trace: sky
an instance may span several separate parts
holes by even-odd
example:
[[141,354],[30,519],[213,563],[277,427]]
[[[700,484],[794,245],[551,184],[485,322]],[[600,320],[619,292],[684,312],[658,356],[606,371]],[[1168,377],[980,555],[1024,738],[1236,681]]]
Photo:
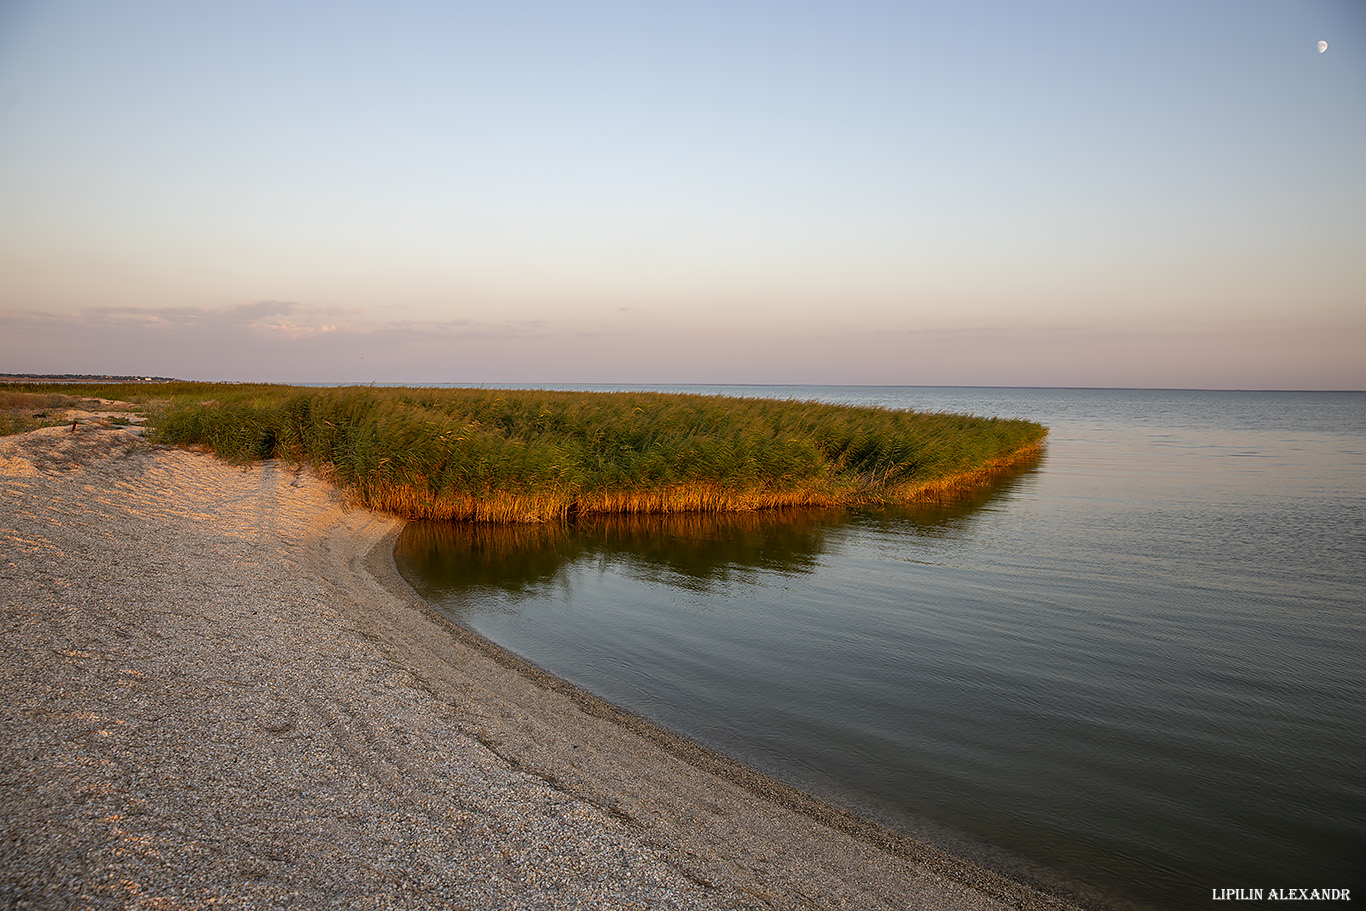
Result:
[[603,2],[243,2],[0,0],[0,373],[97,373],[276,382],[742,383],[1366,389],[1366,4],[1358,0],[1147,0],[1140,2]]

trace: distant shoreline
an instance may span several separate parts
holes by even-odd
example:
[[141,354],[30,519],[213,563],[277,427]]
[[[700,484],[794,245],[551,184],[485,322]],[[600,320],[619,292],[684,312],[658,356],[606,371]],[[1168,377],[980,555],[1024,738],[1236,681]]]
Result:
[[113,375],[55,374],[12,374],[0,373],[0,383],[32,383],[36,384],[57,383],[169,383],[184,381],[175,378]]

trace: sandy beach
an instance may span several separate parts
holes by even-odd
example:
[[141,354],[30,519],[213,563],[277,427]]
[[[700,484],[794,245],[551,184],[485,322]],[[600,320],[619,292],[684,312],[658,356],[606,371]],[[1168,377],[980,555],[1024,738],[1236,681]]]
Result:
[[1070,906],[992,872],[862,821],[617,710],[509,656],[432,612],[395,573],[391,552],[400,521],[344,504],[333,488],[307,471],[272,462],[241,468],[195,452],[148,447],[132,428],[83,424],[0,438],[0,600],[4,653],[0,665],[0,908],[881,909],[1056,909]]

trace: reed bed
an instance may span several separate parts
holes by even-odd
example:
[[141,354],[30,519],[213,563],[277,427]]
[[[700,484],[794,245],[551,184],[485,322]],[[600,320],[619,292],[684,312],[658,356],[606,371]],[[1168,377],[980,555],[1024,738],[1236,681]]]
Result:
[[735,511],[795,506],[835,506],[951,499],[1032,456],[1043,443],[1047,429],[1028,421],[781,400],[634,392],[601,393],[463,388],[306,387],[174,383],[65,387],[66,392],[136,401],[160,400],[152,422],[162,443],[204,446],[227,461],[246,462],[274,457],[315,466],[356,503],[411,519],[452,519],[482,522],[539,522],[581,515]]

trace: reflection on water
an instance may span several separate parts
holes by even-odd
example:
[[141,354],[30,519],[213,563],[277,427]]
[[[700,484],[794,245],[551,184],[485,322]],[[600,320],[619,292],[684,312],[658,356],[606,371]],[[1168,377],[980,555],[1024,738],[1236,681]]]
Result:
[[1023,416],[1051,426],[1045,461],[952,508],[625,518],[533,527],[408,526],[395,551],[402,572],[423,596],[469,628],[580,686],[790,782],[934,838],[1002,850],[1013,870],[1051,871],[1116,903],[1146,908],[1205,908],[1212,888],[1366,888],[1366,606],[1360,577],[1366,555],[1366,395],[1059,390],[838,390],[844,400]]
[[705,591],[710,584],[731,581],[760,569],[786,573],[810,571],[824,544],[826,525],[847,521],[847,515],[836,511],[779,511],[772,512],[586,517],[572,524],[553,523],[529,526],[431,522],[411,523],[403,530],[395,550],[401,563],[412,570],[420,595],[443,604],[496,591],[517,595],[566,583],[569,565],[610,562],[629,567],[635,575]]
[[814,572],[833,532],[856,521],[867,527],[894,526],[931,538],[950,535],[979,510],[1009,491],[1018,480],[1038,469],[1042,456],[985,488],[949,505],[887,507],[856,513],[843,509],[797,509],[708,514],[586,516],[571,523],[503,524],[412,522],[405,527],[396,545],[396,558],[413,587],[426,599],[458,611],[458,605],[495,592],[516,596],[568,584],[568,568],[575,565],[612,566],[636,579],[704,592],[744,581],[759,585],[762,572],[791,575]]

